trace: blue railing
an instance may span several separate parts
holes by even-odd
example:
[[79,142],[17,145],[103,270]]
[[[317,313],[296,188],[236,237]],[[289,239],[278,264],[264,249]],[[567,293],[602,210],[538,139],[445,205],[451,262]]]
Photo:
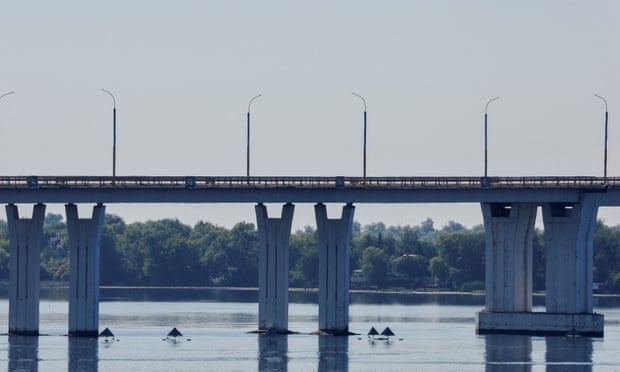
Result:
[[289,177],[197,176],[20,176],[0,176],[0,190],[4,188],[143,188],[187,188],[191,189],[210,188],[367,188],[394,189],[472,189],[505,188],[592,188],[599,189],[620,187],[620,177],[607,178],[582,176],[492,177],[345,177],[305,177],[301,176]]

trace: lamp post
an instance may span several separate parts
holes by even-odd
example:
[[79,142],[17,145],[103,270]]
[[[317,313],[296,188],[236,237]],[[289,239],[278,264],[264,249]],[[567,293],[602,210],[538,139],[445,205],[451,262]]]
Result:
[[352,94],[355,96],[359,97],[362,101],[364,105],[363,122],[363,176],[364,184],[366,181],[366,162],[367,158],[366,153],[367,128],[367,108],[365,99],[360,95],[353,92]]
[[4,97],[15,93],[15,91],[11,91],[9,92],[8,92],[4,94],[0,95],[0,99],[4,98]]
[[10,92],[0,95],[0,99],[2,99],[4,97],[15,93],[15,91],[10,91]]
[[488,147],[487,145],[488,141],[488,137],[487,132],[488,134],[487,125],[487,119],[488,115],[487,113],[489,104],[494,101],[499,99],[501,97],[494,97],[487,102],[485,107],[484,122],[484,177],[488,177]]
[[262,94],[259,94],[250,99],[250,100],[248,104],[247,117],[247,138],[246,159],[247,161],[246,174],[249,179],[250,173],[250,127],[251,115],[250,111],[252,102],[256,99],[262,96]]
[[108,94],[112,97],[113,103],[113,153],[112,174],[113,179],[112,181],[113,185],[115,183],[116,171],[116,136],[117,138],[116,131],[116,101],[114,95],[110,92],[105,89],[102,88],[102,91]]
[[607,102],[605,98],[595,93],[594,95],[604,101],[605,107],[605,114],[604,135],[604,179],[606,182],[607,178],[607,164],[608,142],[608,111]]

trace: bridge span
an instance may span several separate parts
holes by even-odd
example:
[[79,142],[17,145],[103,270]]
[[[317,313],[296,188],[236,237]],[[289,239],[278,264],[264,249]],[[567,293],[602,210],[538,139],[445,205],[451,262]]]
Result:
[[[620,205],[620,178],[580,177],[225,177],[199,176],[145,176],[125,177],[93,176],[0,176],[0,202],[7,204],[6,208],[10,243],[9,334],[38,334],[39,320],[38,315],[40,250],[45,204],[61,203],[66,205],[70,253],[69,335],[93,336],[98,333],[99,273],[100,242],[106,203],[255,203],[260,244],[259,257],[259,330],[288,331],[288,262],[289,240],[295,203],[314,203],[319,245],[319,329],[327,333],[348,334],[349,283],[350,279],[349,249],[355,204],[378,203],[480,203],[486,233],[486,307],[476,315],[476,330],[481,333],[577,334],[603,336],[603,315],[594,313],[592,295],[593,236],[598,207]],[[546,312],[532,312],[532,243],[536,212],[542,206],[546,248]],[[341,218],[328,219],[324,203],[344,203]],[[95,203],[91,218],[78,218],[77,203]],[[19,218],[16,203],[35,204],[32,218]],[[283,203],[282,214],[277,218],[269,218],[264,203]]]
[[576,203],[584,192],[601,194],[600,201],[604,206],[620,204],[620,178],[580,177],[359,177],[241,177],[183,176],[140,176],[120,177],[98,176],[20,176],[16,177],[0,177],[0,202],[7,203],[227,203],[278,203],[282,202],[313,203],[322,202],[369,203],[445,203],[502,202],[561,202]]

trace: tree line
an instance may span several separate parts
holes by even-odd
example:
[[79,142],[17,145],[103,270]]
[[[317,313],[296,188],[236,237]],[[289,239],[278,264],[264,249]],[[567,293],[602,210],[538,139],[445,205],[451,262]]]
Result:
[[[219,286],[256,287],[258,283],[258,252],[259,238],[254,224],[243,222],[227,229],[207,222],[199,222],[192,227],[174,219],[129,223],[115,215],[106,215],[101,244],[101,285],[190,286]],[[438,229],[430,218],[415,226],[385,226],[382,222],[363,226],[354,222],[350,253],[353,286],[380,288],[394,287],[417,288],[429,286],[462,290],[484,289],[485,269],[485,237],[482,225],[469,228],[453,221]],[[594,240],[594,281],[607,291],[620,293],[620,226],[607,226],[598,220]],[[41,260],[41,280],[68,281],[69,275],[68,234],[62,215],[48,214],[45,219]],[[290,240],[290,285],[294,287],[318,287],[318,247],[316,230],[310,226],[292,233]],[[543,231],[536,229],[533,244],[533,290],[542,291],[545,285],[545,252]],[[0,280],[8,280],[10,259],[7,223],[0,220]]]

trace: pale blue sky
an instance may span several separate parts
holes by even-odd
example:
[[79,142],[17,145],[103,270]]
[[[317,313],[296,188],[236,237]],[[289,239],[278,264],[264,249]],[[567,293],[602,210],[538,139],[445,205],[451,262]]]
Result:
[[[368,176],[479,175],[483,173],[483,110],[487,99],[502,96],[489,107],[489,175],[602,175],[604,103],[592,95],[596,92],[606,97],[610,108],[609,176],[620,176],[620,130],[615,126],[620,84],[620,2],[616,1],[311,1],[109,1],[94,4],[81,1],[4,2],[0,7],[0,94],[13,90],[17,93],[0,100],[1,175],[111,175],[111,98],[99,90],[104,87],[116,95],[118,107],[118,175],[245,175],[245,114],[250,97],[263,94],[252,106],[252,175],[362,175],[362,102],[350,92],[362,94],[368,103]],[[239,220],[254,221],[252,205],[146,206],[109,206],[107,210],[131,221],[175,216],[190,225],[200,219],[227,226]],[[482,222],[478,205],[410,206],[358,206],[355,218],[363,223],[382,220],[389,224],[417,224],[428,216],[442,224],[451,219],[471,225]],[[294,226],[314,224],[311,205],[298,206]],[[620,223],[620,211],[604,211],[599,215],[610,223]]]

